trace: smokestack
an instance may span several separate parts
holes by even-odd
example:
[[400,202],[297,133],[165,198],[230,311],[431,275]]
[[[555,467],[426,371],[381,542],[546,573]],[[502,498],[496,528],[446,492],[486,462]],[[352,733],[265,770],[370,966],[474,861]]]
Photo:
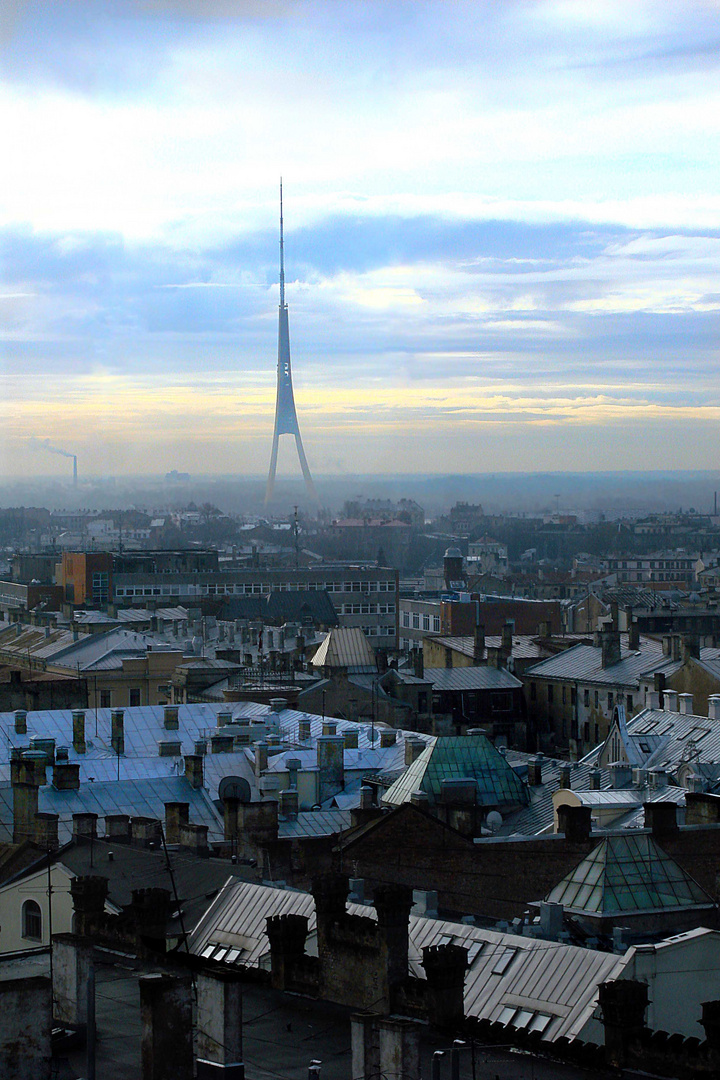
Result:
[[77,455],[73,455],[73,486],[77,487],[78,478],[77,475]]

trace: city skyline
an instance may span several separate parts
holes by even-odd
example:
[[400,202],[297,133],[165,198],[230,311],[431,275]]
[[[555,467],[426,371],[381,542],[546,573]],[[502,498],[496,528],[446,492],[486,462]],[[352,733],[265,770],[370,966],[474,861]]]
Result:
[[67,464],[45,452],[46,442],[79,458],[80,473],[134,474],[180,470],[263,475],[270,459],[276,379],[277,179],[284,175],[293,333],[295,389],[308,457],[322,473],[348,473],[717,468],[720,199],[718,192],[718,3],[339,3],[170,0],[51,4],[30,0],[6,5],[3,16],[0,103],[7,163],[0,197],[3,475],[63,475]]

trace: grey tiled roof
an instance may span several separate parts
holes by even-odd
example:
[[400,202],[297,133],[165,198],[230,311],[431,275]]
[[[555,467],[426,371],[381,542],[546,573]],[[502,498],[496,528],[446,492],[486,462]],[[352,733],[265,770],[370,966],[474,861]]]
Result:
[[522,687],[522,682],[504,668],[498,668],[491,666],[478,666],[476,667],[426,668],[424,672],[425,681],[432,683],[433,690],[438,692],[449,691],[476,690],[508,690]]

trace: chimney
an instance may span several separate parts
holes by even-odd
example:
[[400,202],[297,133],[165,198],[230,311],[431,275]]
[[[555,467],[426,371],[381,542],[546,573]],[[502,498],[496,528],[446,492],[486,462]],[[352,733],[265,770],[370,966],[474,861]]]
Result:
[[217,715],[217,725],[218,729],[223,727],[232,722],[232,712],[228,710],[220,710]]
[[708,697],[708,719],[720,720],[720,695],[712,695]]
[[513,642],[513,623],[505,623],[502,628],[501,648],[504,654],[508,656],[512,654]]
[[35,815],[35,834],[34,838],[35,844],[43,850],[52,851],[56,851],[59,846],[58,831],[59,815],[51,813],[39,813]]
[[343,733],[345,749],[358,749],[359,741],[359,734],[357,728],[346,728]]
[[242,1004],[243,984],[238,972],[214,970],[208,970],[197,973],[197,1080],[210,1080],[219,1076],[231,1080],[238,1080],[244,1073]]
[[489,666],[498,669],[503,668],[503,658],[501,649],[496,647],[487,647],[487,658]]
[[442,1030],[454,1030],[464,1021],[464,984],[468,966],[468,949],[456,944],[443,944],[424,947],[422,963],[426,973],[427,985],[428,1012],[432,1019],[433,1026]]
[[19,844],[26,840],[33,840],[35,835],[35,819],[38,812],[38,789],[39,785],[35,759],[26,757],[14,758],[11,767],[12,772],[13,810],[13,843]]
[[323,721],[322,730],[322,735],[335,735],[337,731],[337,724],[335,720],[328,719]]
[[141,847],[160,846],[162,838],[162,824],[159,819],[143,816],[137,816],[130,819],[130,830],[131,844]]
[[193,994],[190,974],[178,976],[162,973],[140,975],[139,981],[142,1032],[141,1039],[142,1075],[147,1080],[158,1080],[162,1077],[171,1077],[175,1080],[192,1080],[194,1075],[192,1005]]
[[16,710],[14,714],[14,728],[16,734],[27,734],[27,710]]
[[538,637],[543,638],[551,638],[551,623],[547,620],[542,620],[538,625]]
[[165,805],[165,840],[168,845],[176,845],[180,843],[180,834],[181,826],[189,823],[189,803],[185,802],[168,802],[163,805]]
[[591,811],[589,807],[583,806],[570,806],[566,804],[561,804],[557,807],[558,827],[558,832],[565,835],[566,840],[573,843],[584,843],[589,840],[591,829]]
[[282,697],[274,697],[270,699],[270,711],[273,713],[280,713],[286,710],[288,706],[287,699]]
[[423,751],[425,748],[425,742],[417,737],[411,736],[406,736],[404,743],[404,762],[406,766],[412,764]]
[[185,767],[185,776],[192,789],[201,789],[204,785],[204,774],[203,763],[204,759],[202,755],[192,754],[194,755],[186,755],[184,759]]
[[485,628],[483,624],[477,624],[474,629],[473,650],[473,662],[476,666],[480,664],[484,658],[485,648]]
[[645,827],[651,829],[653,837],[658,838],[678,832],[677,809],[675,802],[661,802],[644,803]]
[[699,636],[692,634],[685,634],[681,640],[681,657],[684,663],[691,658],[699,658],[700,654]]
[[651,710],[659,710],[660,706],[660,697],[659,692],[652,690],[654,691],[646,691],[645,696],[645,708]]
[[53,768],[53,787],[57,790],[79,790],[80,786],[80,765],[77,763],[71,763],[67,761],[56,762]]
[[81,813],[73,813],[72,817],[73,825],[72,834],[75,841],[81,838],[97,839],[97,821],[98,817],[97,813],[83,812]]
[[258,778],[268,769],[268,744],[263,741],[259,741],[254,744],[254,767],[255,777]]
[[602,632],[601,641],[601,648],[602,652],[601,663],[603,668],[609,667],[619,662],[621,657],[620,636],[618,630],[605,628]]
[[359,805],[361,809],[369,809],[373,807],[373,791],[371,787],[367,785],[362,785],[359,793],[360,799]]
[[424,654],[422,648],[417,648],[412,651],[413,668],[415,677],[419,679],[424,679]]
[[671,659],[675,661],[680,661],[682,658],[682,640],[680,635],[673,634],[671,638]]
[[105,816],[105,840],[117,844],[130,844],[130,817],[126,814],[113,814]]
[[298,732],[298,741],[303,742],[309,742],[311,739],[311,720],[309,716],[305,715],[299,719]]
[[163,718],[164,728],[167,730],[171,730],[175,731],[179,730],[179,706],[175,705],[165,705],[164,708]]
[[559,787],[562,789],[571,789],[571,765],[568,763],[564,763],[560,765],[559,782]]
[[120,708],[111,710],[111,744],[114,751],[117,755],[124,755],[124,710]]
[[321,803],[344,789],[344,739],[340,736],[333,736],[329,735],[319,737],[316,744],[317,752],[317,765],[319,772],[319,784],[318,801]]
[[542,771],[544,758],[542,754],[537,754],[534,759],[528,762],[527,771],[528,786],[539,786],[543,784]]
[[396,744],[396,730],[392,729],[380,729],[380,748],[388,748]]
[[589,774],[589,790],[597,791],[601,790],[602,773],[600,769],[594,767]]
[[679,695],[680,713],[686,715],[693,715],[693,694],[689,693],[681,693]]
[[637,652],[640,648],[640,640],[639,627],[637,621],[632,621],[628,626],[628,648],[630,651]]
[[297,790],[293,789],[283,789],[279,795],[279,812],[280,818],[289,821],[297,819],[299,810],[299,798]]
[[208,825],[188,823],[181,823],[179,833],[179,843],[182,848],[189,851],[202,858],[209,856],[210,852],[208,844]]
[[664,688],[662,691],[662,707],[665,711],[678,712],[679,705],[678,698],[679,696],[677,691]]
[[83,754],[86,752],[85,727],[86,714],[84,710],[73,710],[72,714],[73,736],[73,747],[76,753]]
[[629,1053],[632,1047],[639,1046],[645,1030],[645,1014],[648,1003],[648,987],[646,983],[635,982],[625,978],[599,984],[599,1001],[605,1033],[605,1059],[608,1065],[623,1069],[629,1064]]
[[614,762],[609,765],[608,769],[611,779],[611,785],[613,789],[624,789],[630,786],[632,779],[632,767],[629,763],[623,762]]

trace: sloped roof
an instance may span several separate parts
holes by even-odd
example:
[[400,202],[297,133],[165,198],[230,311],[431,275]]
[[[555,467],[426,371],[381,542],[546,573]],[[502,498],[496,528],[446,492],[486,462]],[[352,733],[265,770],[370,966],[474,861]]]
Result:
[[659,848],[650,835],[643,833],[636,835],[609,835],[560,882],[547,896],[548,901],[559,903],[572,912],[578,914],[610,916],[700,906],[713,906],[712,898],[669,856]]
[[312,658],[312,666],[361,670],[376,670],[375,653],[362,629],[358,627],[340,627],[330,631]]
[[504,668],[498,668],[487,665],[481,666],[444,668],[424,668],[424,681],[432,683],[433,690],[438,692],[449,691],[476,690],[510,690],[522,687],[522,682]]
[[440,799],[443,779],[471,778],[477,782],[477,802],[482,805],[497,805],[526,804],[529,799],[528,790],[507,761],[484,735],[458,737],[441,737],[425,749],[383,796],[383,802],[388,805],[400,805],[410,800],[412,793],[419,790],[426,792],[432,803]]
[[[660,709],[645,709],[626,722],[626,733],[624,740],[631,763],[639,765],[646,769],[661,768],[672,772],[684,761],[720,762],[720,723],[703,716],[673,712]],[[582,759],[584,763],[591,764],[598,760],[606,743],[602,743]],[[612,727],[608,738],[612,735]]]
[[621,646],[621,657],[619,661],[606,667],[602,666],[602,647],[581,643],[526,669],[525,678],[540,678],[554,680],[570,680],[611,685],[637,687],[639,678],[663,664],[667,658],[663,655],[661,643],[641,637],[639,651],[633,651]]
[[[507,934],[464,924],[410,915],[408,973],[423,979],[422,950],[428,946],[451,943],[467,947],[469,964],[464,991],[466,1015],[512,1024],[520,1000],[525,1000],[544,1042],[577,1037],[591,1018],[597,1004],[598,984],[620,976],[630,954],[623,957],[565,944]],[[190,953],[234,967],[270,967],[267,917],[294,913],[308,918],[307,953],[316,954],[316,915],[314,898],[308,894],[229,880],[194,929],[189,942]],[[347,913],[377,919],[373,907],[349,904]]]

